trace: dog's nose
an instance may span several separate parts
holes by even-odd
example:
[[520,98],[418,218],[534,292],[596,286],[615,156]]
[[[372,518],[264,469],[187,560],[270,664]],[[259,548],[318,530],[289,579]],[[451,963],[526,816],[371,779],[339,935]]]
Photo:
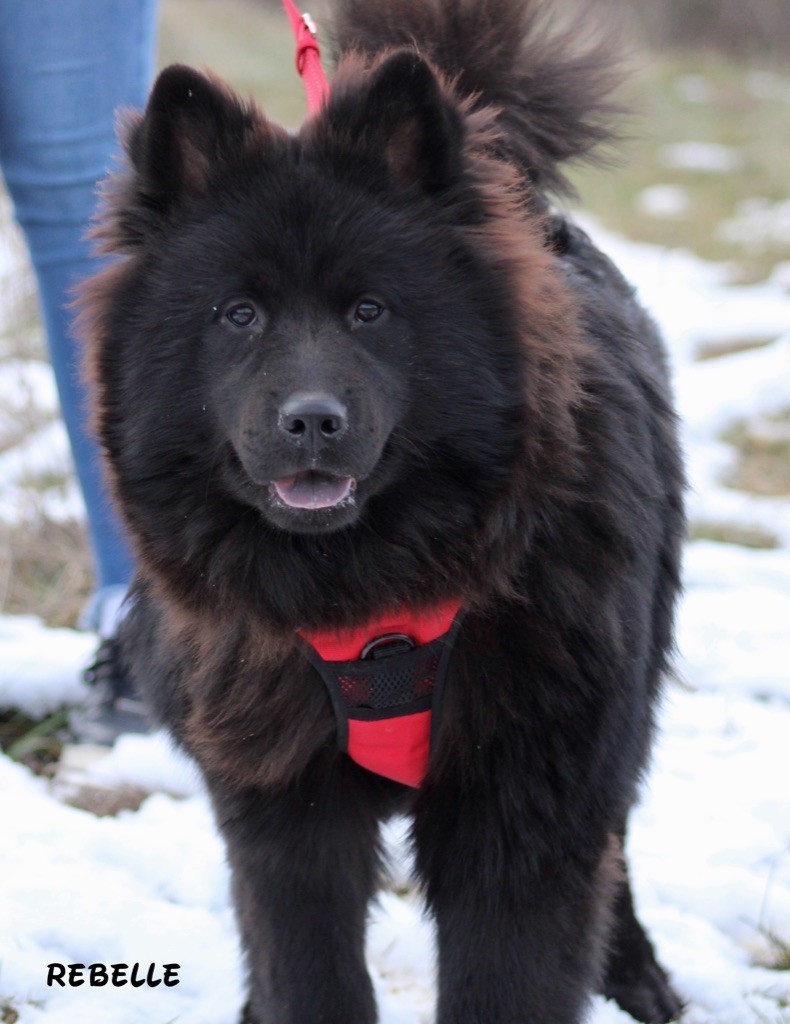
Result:
[[336,397],[328,393],[299,392],[290,396],[280,408],[278,424],[281,431],[293,439],[314,442],[337,439],[347,430],[347,416],[346,409]]

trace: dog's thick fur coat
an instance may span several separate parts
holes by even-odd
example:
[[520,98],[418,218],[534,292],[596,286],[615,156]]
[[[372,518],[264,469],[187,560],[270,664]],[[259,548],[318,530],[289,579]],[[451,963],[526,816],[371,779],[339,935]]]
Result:
[[[132,118],[126,135],[128,165],[110,182],[99,236],[105,249],[123,256],[88,285],[82,297],[97,430],[140,563],[133,604],[122,638],[128,664],[157,717],[200,763],[227,846],[249,980],[246,1021],[258,1024],[372,1024],[377,1014],[364,960],[365,913],[380,881],[379,823],[397,811],[412,815],[417,871],[438,930],[438,1024],[568,1024],[581,1020],[593,992],[602,991],[643,1021],[666,1021],[681,1009],[634,914],[622,852],[626,823],[650,749],[654,710],[671,645],[682,523],[682,476],[662,343],[621,275],[578,228],[550,210],[545,194],[565,188],[560,161],[584,155],[607,136],[611,78],[599,52],[578,55],[570,39],[545,33],[532,0],[338,0],[335,25],[338,59],[328,106],[291,136],[216,81],[181,66],[162,72],[144,114]],[[298,628],[343,630],[397,606],[426,607],[456,596],[467,610],[450,668],[427,779],[416,792],[365,771],[337,749],[330,698],[295,640]],[[328,396],[340,412],[306,443],[282,412],[301,394]],[[316,482],[345,498],[308,509],[288,500]]]

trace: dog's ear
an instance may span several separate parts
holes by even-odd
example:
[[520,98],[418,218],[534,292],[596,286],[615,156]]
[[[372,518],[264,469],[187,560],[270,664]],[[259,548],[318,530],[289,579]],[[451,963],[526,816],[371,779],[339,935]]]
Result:
[[128,158],[126,166],[109,176],[103,187],[103,204],[93,234],[99,253],[134,252],[156,232],[171,211],[186,199],[208,193],[212,174],[242,155],[252,136],[260,139],[270,134],[271,126],[254,106],[245,104],[221,83],[185,66],[171,65],[159,75],[143,114],[128,114],[123,135]]
[[129,154],[137,175],[137,191],[144,202],[163,212],[184,196],[203,193],[206,189],[212,169],[242,150],[245,138],[253,126],[252,112],[225,87],[189,67],[174,64],[162,72],[155,83],[142,120],[135,126],[128,143]]
[[362,93],[341,95],[337,104],[330,108],[329,117],[350,133],[357,142],[384,160],[393,179],[403,183],[418,183],[429,193],[439,192],[453,183],[460,173],[464,123],[456,104],[443,90],[431,66],[413,50],[400,50],[385,59],[371,74]]

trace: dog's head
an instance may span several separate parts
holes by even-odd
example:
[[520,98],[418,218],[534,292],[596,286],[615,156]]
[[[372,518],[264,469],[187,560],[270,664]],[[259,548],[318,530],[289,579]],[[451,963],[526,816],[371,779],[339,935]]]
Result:
[[157,565],[200,563],[203,575],[218,571],[210,558],[244,522],[245,536],[272,539],[304,554],[311,538],[343,538],[332,550],[386,564],[415,562],[406,587],[439,563],[445,579],[466,570],[505,497],[524,474],[524,453],[565,399],[559,331],[573,332],[569,301],[513,170],[485,153],[493,136],[485,113],[470,114],[425,61],[403,50],[368,64],[349,58],[336,76],[328,106],[291,136],[213,79],[178,65],[161,73],[144,114],[132,120],[127,136],[128,166],[108,187],[106,213],[97,233],[105,249],[123,257],[86,288],[90,372],[96,386],[97,428],[110,463],[114,486],[143,556]]

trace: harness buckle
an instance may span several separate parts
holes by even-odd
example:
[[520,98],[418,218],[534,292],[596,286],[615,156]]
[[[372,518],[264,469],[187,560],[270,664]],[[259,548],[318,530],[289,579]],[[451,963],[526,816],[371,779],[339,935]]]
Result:
[[368,642],[362,650],[361,655],[361,660],[378,660],[406,653],[416,647],[414,640],[406,634],[393,633],[384,635]]

